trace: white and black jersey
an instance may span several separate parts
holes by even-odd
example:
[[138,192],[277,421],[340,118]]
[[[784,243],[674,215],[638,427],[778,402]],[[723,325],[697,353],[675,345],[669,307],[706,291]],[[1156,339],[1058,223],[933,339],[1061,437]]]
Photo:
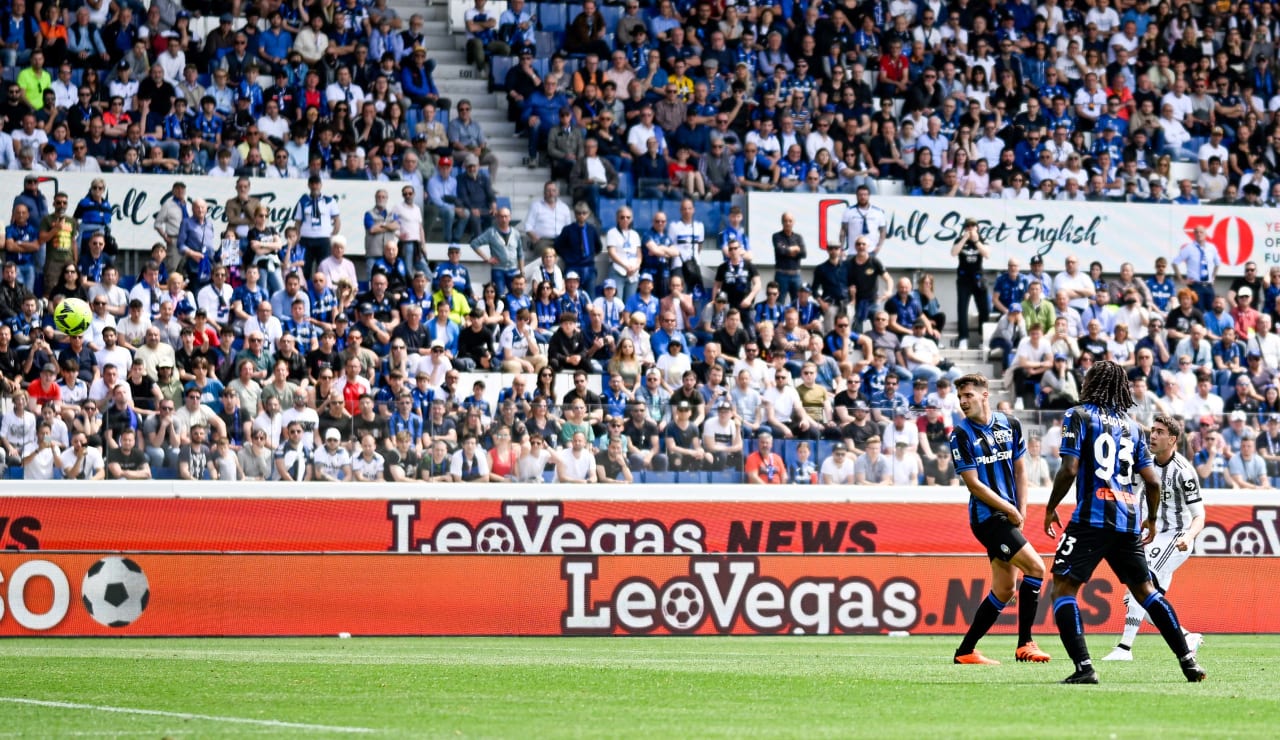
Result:
[[1186,531],[1195,517],[1203,513],[1203,504],[1198,476],[1192,464],[1180,453],[1175,453],[1165,465],[1155,462],[1160,479],[1161,498],[1157,518],[1157,528],[1160,533]]

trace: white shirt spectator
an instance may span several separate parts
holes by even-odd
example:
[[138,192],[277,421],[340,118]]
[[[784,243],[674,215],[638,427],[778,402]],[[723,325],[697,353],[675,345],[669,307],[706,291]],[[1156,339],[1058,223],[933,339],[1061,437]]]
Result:
[[209,318],[220,326],[228,321],[230,317],[230,308],[233,289],[229,283],[224,283],[220,291],[212,284],[207,285],[199,291],[197,298],[197,308],[205,310]]
[[1085,25],[1091,24],[1095,24],[1100,35],[1106,35],[1110,34],[1120,26],[1120,19],[1114,8],[1108,6],[1106,9],[1100,9],[1096,7],[1090,9],[1086,15]]
[[775,385],[771,385],[763,394],[763,401],[773,407],[775,420],[780,423],[787,423],[793,418],[796,410],[802,408],[803,404],[794,386],[786,385],[780,391]]
[[525,231],[532,234],[539,239],[553,239],[558,236],[563,228],[575,220],[568,206],[558,198],[553,208],[542,199],[531,202],[528,213],[522,225]]
[[1004,141],[997,136],[988,137],[984,135],[976,141],[976,145],[979,156],[987,161],[989,166],[993,167],[999,164],[1000,156],[1006,145]]
[[1229,153],[1226,147],[1219,143],[1216,147],[1209,141],[1207,141],[1198,148],[1197,158],[1207,165],[1209,158],[1216,156],[1225,167],[1229,159]]
[[1173,106],[1173,117],[1179,121],[1182,121],[1193,114],[1193,103],[1191,97],[1185,94],[1179,96],[1175,91],[1171,90],[1162,96],[1160,103],[1160,109],[1166,104]]
[[834,456],[829,456],[822,464],[820,470],[821,482],[825,484],[844,485],[853,483],[854,465],[847,453],[842,462],[837,463]]
[[365,94],[361,87],[353,83],[345,87],[335,82],[328,85],[325,90],[326,99],[331,107],[336,103],[342,101],[349,102],[353,117],[358,113],[360,105],[365,101]]
[[[835,158],[835,143],[831,136],[824,134],[819,131],[815,130],[808,135],[805,140],[805,151],[809,159],[814,160],[817,154],[820,150],[824,149]],[[935,161],[939,161],[935,157]]]
[[382,481],[385,459],[375,451],[371,457],[367,458],[361,453],[353,457],[351,461],[352,479],[356,481]]
[[[1082,270],[1078,270],[1073,276],[1064,270],[1054,278],[1053,291],[1055,296],[1059,290],[1078,291],[1085,291],[1091,294],[1093,286],[1092,278]],[[1083,296],[1070,299],[1068,303],[1071,307],[1081,311],[1085,309],[1090,301],[1089,297]]]
[[[86,444],[83,467],[81,473],[82,479],[91,479],[96,476],[99,471],[104,469],[104,463],[101,449]],[[59,462],[60,466],[64,469],[72,465],[76,460],[76,451],[69,447],[63,451]]]

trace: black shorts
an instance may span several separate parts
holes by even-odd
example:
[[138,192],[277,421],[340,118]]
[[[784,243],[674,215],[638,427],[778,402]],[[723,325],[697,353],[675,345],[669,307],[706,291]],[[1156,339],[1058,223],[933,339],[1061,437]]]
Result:
[[989,559],[1008,562],[1027,544],[1027,540],[1020,529],[1013,525],[1004,514],[995,514],[971,528],[975,537],[986,549]]
[[1055,555],[1052,571],[1055,576],[1064,576],[1083,583],[1089,581],[1098,564],[1105,560],[1117,578],[1125,585],[1142,583],[1149,580],[1149,569],[1140,535],[1093,527],[1072,522],[1067,525]]

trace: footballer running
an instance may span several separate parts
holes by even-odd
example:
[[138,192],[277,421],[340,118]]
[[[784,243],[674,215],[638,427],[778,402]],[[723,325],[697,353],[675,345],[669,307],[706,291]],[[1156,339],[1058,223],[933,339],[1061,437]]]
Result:
[[1019,635],[1015,657],[1018,662],[1047,663],[1051,658],[1032,641],[1031,630],[1036,617],[1045,564],[1021,532],[1026,513],[1027,480],[1024,465],[1026,446],[1020,421],[1005,414],[989,410],[988,380],[978,373],[960,377],[954,382],[958,402],[965,417],[954,428],[949,439],[956,469],[970,492],[969,513],[971,531],[987,551],[992,571],[992,589],[974,613],[970,626],[953,658],[954,663],[970,665],[998,665],[998,661],[986,657],[976,650],[977,643],[991,628],[1015,593],[1016,571],[1023,573],[1021,585],[1017,587]]
[[[1173,607],[1152,584],[1143,545],[1152,543],[1156,533],[1160,484],[1148,444],[1140,425],[1127,415],[1134,404],[1125,370],[1112,361],[1100,361],[1091,368],[1085,379],[1081,394],[1082,403],[1068,410],[1064,418],[1060,451],[1062,463],[1053,484],[1044,519],[1044,531],[1053,538],[1061,524],[1055,508],[1076,484],[1076,507],[1059,544],[1053,564],[1053,612],[1058,631],[1076,670],[1062,682],[1069,684],[1095,684],[1099,681],[1087,648],[1077,596],[1081,586],[1090,579],[1096,567],[1103,559],[1144,609],[1178,659],[1185,679],[1194,683],[1207,677],[1186,640]],[[1140,520],[1139,484],[1146,498],[1146,518]]]
[[[1146,547],[1146,556],[1153,585],[1163,593],[1168,589],[1175,571],[1189,558],[1197,536],[1203,528],[1206,520],[1198,476],[1191,463],[1176,451],[1184,433],[1181,421],[1171,416],[1161,414],[1154,417],[1149,436],[1150,447],[1160,481],[1161,496],[1157,522],[1158,530],[1153,541]],[[1133,644],[1146,614],[1142,606],[1127,592],[1124,598],[1126,609],[1125,627],[1120,643],[1102,660],[1107,661],[1131,661]],[[1197,651],[1202,639],[1201,635],[1189,632],[1183,627],[1183,633],[1190,650]]]

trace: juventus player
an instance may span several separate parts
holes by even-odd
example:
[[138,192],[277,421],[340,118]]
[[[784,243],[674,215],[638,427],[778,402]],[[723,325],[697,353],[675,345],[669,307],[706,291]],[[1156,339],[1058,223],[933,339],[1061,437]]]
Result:
[[[1162,414],[1154,417],[1150,433],[1150,446],[1160,482],[1161,494],[1155,539],[1146,547],[1146,554],[1154,585],[1162,591],[1168,589],[1174,572],[1189,558],[1197,536],[1204,526],[1206,518],[1196,471],[1184,456],[1176,451],[1182,438],[1183,428],[1178,419]],[[1102,660],[1110,661],[1132,661],[1132,644],[1147,613],[1127,591],[1123,600],[1127,610],[1124,633],[1117,647]],[[1195,652],[1202,640],[1201,635],[1184,630],[1184,634],[1189,648]]]

